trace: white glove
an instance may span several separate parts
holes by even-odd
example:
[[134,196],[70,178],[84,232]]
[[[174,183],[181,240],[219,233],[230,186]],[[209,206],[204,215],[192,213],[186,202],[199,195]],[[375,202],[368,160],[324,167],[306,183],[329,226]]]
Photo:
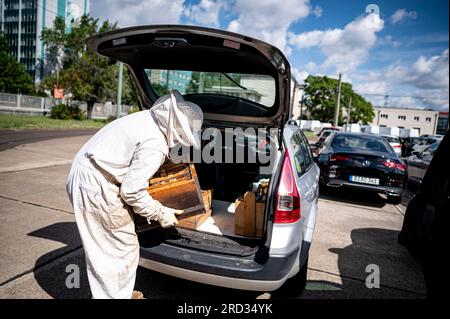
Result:
[[176,215],[181,215],[183,212],[183,210],[178,210],[166,207],[162,206],[164,207],[161,207],[161,211],[157,219],[157,220],[161,225],[164,228],[166,228],[174,226],[178,224],[178,219],[177,221]]

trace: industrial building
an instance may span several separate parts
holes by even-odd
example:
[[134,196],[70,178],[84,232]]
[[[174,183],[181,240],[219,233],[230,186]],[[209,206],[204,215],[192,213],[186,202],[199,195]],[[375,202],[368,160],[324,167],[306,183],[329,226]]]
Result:
[[373,108],[375,115],[370,124],[382,127],[394,127],[410,129],[417,129],[420,135],[425,134],[436,134],[437,127],[439,116],[439,111],[432,110],[405,108],[381,107],[375,107]]

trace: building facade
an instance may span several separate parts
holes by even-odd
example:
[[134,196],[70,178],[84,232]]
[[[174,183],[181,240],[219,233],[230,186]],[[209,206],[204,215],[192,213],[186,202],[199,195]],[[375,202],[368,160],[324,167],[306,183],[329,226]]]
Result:
[[370,124],[385,127],[394,127],[412,129],[417,129],[420,135],[425,134],[436,134],[439,115],[439,112],[434,110],[414,109],[400,108],[396,108],[374,107],[375,116]]
[[8,42],[13,55],[21,63],[25,66],[27,72],[37,81],[41,79],[44,73],[45,61],[45,48],[44,43],[40,39],[42,31],[46,28],[52,28],[56,16],[63,17],[66,21],[66,32],[70,32],[71,28],[69,22],[83,15],[89,13],[90,0],[0,0],[0,28],[3,32]]

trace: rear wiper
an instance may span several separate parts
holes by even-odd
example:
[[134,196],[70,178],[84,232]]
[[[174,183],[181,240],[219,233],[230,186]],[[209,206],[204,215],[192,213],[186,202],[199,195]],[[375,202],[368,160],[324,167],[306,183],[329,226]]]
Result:
[[236,85],[241,88],[245,90],[249,90],[247,88],[241,85],[234,79],[229,75],[227,73],[221,72],[221,74],[225,76],[225,77],[231,81]]

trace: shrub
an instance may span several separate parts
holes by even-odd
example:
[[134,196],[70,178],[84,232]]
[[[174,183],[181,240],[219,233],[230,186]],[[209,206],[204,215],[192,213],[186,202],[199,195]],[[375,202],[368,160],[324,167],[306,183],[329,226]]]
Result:
[[51,110],[50,117],[54,119],[61,119],[66,120],[70,119],[77,120],[82,120],[86,117],[84,117],[84,112],[77,106],[69,106],[62,104],[58,104],[60,105],[55,105]]
[[135,106],[133,106],[128,110],[128,114],[132,114],[133,113],[138,112],[140,111],[139,107]]

